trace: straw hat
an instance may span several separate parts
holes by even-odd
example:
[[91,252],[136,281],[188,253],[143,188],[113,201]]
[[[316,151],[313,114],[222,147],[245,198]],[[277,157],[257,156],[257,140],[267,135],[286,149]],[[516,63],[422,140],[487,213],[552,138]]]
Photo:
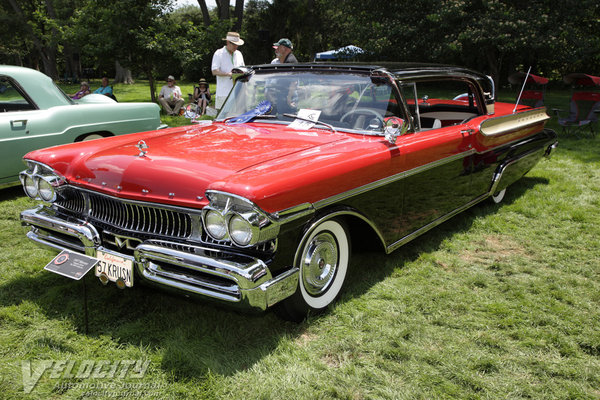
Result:
[[240,37],[239,33],[235,32],[228,32],[226,36],[227,37],[222,40],[225,40],[237,45],[240,46],[244,44],[244,42]]

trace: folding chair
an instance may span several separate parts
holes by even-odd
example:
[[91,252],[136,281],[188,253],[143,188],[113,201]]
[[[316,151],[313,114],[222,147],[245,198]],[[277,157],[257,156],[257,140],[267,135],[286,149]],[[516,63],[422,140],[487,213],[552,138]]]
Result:
[[[578,133],[587,127],[592,137],[595,136],[595,125],[598,119],[598,115],[600,112],[600,93],[589,91],[575,91],[572,95],[570,102],[568,118],[560,118],[561,109],[553,109],[558,119],[558,123],[562,126],[563,133],[572,133],[579,137]],[[590,87],[595,87],[600,86],[600,77],[596,77],[589,75],[576,73],[567,75],[562,79],[566,82],[577,86]]]
[[532,74],[527,75],[527,74],[523,72],[517,72],[512,74],[508,77],[509,83],[518,85],[519,89],[523,86],[523,82],[526,76],[527,76],[527,80],[524,84],[531,86],[522,91],[520,98],[517,96],[518,105],[524,105],[535,108],[543,107],[544,105],[546,86],[549,80],[546,78]]

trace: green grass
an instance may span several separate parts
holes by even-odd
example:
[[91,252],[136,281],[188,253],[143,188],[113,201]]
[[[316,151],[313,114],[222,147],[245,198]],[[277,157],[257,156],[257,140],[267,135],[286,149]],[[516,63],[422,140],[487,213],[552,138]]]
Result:
[[[600,398],[600,212],[600,139],[560,137],[559,147],[551,160],[543,160],[527,176],[510,187],[502,204],[481,203],[387,256],[381,253],[354,253],[347,288],[338,302],[325,314],[312,317],[298,325],[279,320],[270,312],[260,315],[246,315],[217,306],[140,287],[122,291],[111,285],[104,287],[92,276],[87,277],[89,333],[84,333],[82,284],[41,269],[55,254],[38,247],[25,238],[26,229],[19,225],[19,211],[34,205],[18,188],[0,190],[0,387],[2,398],[69,399],[108,397],[87,395],[83,387],[61,388],[60,384],[112,382],[124,396],[128,384],[145,383],[159,388],[142,390],[138,398],[201,399],[596,399]],[[30,395],[23,393],[21,362],[27,360],[119,361],[142,359],[150,361],[145,378],[84,379],[54,378],[46,372]],[[558,93],[553,95],[564,108],[569,93]]]

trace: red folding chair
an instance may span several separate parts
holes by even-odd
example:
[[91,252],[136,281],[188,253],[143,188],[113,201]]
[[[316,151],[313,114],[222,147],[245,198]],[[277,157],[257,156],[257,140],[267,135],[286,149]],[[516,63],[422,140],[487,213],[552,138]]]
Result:
[[523,82],[526,76],[527,76],[527,80],[524,85],[529,86],[522,92],[520,97],[517,96],[516,102],[520,105],[524,105],[535,108],[543,107],[544,105],[546,86],[549,80],[546,78],[532,74],[527,75],[527,74],[523,72],[517,72],[512,74],[508,77],[509,83],[519,86],[519,91],[523,86]]
[[[560,113],[562,109],[553,109],[558,119],[558,123],[562,126],[562,132],[568,134],[572,133],[579,137],[579,133],[585,128],[588,128],[591,136],[595,136],[595,125],[597,122],[600,111],[600,93],[587,90],[589,91],[574,91],[570,100],[569,115],[565,118],[561,118]],[[600,77],[591,76],[586,74],[575,73],[564,76],[563,80],[568,83],[578,87],[589,87],[591,88],[600,87]]]

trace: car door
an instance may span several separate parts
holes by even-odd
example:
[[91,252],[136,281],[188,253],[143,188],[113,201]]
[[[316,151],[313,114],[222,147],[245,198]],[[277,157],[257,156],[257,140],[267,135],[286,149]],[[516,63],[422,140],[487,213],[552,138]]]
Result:
[[464,121],[473,118],[481,113],[474,100],[474,86],[466,80],[438,79],[410,83],[402,88],[415,124],[415,131],[399,138],[397,143],[400,153],[404,155],[404,166],[407,176],[404,182],[403,234],[408,235],[449,214],[470,202],[477,195],[472,188],[471,181],[474,132],[466,128]]
[[0,77],[0,186],[9,183],[14,182],[18,180],[18,174],[23,168],[22,157],[27,151],[31,150],[31,144],[28,138],[31,134],[31,128],[36,117],[41,111],[37,109],[36,105],[15,85],[6,77]]

